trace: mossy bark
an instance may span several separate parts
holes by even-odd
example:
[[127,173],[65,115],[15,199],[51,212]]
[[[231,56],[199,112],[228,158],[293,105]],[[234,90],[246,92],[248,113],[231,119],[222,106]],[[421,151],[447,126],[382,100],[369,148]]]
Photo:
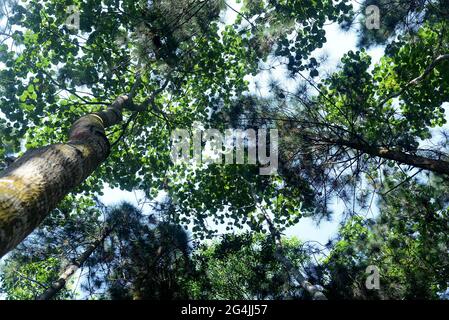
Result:
[[75,187],[79,185],[108,157],[110,150],[110,145],[105,133],[105,129],[122,121],[122,110],[128,100],[127,96],[121,96],[109,107],[104,111],[84,116],[75,122],[70,130],[68,143],[56,144],[28,151],[0,174],[0,257],[5,254],[16,246],[39,225],[52,209]]

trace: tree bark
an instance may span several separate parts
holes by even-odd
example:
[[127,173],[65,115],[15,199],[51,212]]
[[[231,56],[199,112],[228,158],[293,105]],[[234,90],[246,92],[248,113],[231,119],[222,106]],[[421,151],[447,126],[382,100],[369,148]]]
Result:
[[39,225],[52,209],[75,187],[79,185],[108,157],[110,150],[110,145],[105,133],[105,129],[122,121],[122,109],[127,105],[129,100],[127,96],[121,96],[110,106],[104,111],[83,116],[72,125],[67,143],[55,144],[28,151],[0,174],[0,258],[16,246]]
[[44,292],[35,299],[37,300],[49,300],[55,297],[65,286],[70,277],[74,275],[77,270],[81,267],[92,254],[104,241],[110,234],[114,228],[106,228],[102,233],[101,237],[96,240],[88,246],[88,247],[78,258],[68,265],[60,275],[57,281],[56,281]]
[[369,155],[391,160],[418,168],[423,169],[434,172],[440,174],[449,175],[449,163],[448,161],[433,159],[425,157],[407,153],[402,151],[394,150],[382,147],[372,146],[366,144],[362,142],[356,141],[350,141],[338,139],[340,140],[330,141],[329,142],[337,145],[344,146],[357,150]]

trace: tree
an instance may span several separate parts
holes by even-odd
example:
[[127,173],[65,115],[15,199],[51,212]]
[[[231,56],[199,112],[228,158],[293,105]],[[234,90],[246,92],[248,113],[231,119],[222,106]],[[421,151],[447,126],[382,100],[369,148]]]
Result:
[[[321,68],[324,61],[314,54],[326,41],[325,24],[330,21],[348,27],[358,14],[348,1],[245,1],[238,10],[225,1],[122,1],[119,6],[113,1],[92,0],[74,3],[60,0],[15,4],[5,12],[9,21],[0,38],[0,105],[3,114],[0,129],[8,138],[1,141],[0,156],[20,156],[0,175],[0,255],[5,254],[34,230],[63,199],[94,198],[106,183],[129,191],[141,189],[151,202],[163,193],[171,201],[166,233],[183,237],[179,227],[191,225],[193,239],[214,239],[223,227],[228,234],[246,228],[257,233],[269,233],[278,260],[312,297],[318,290],[310,283],[321,279],[306,268],[296,268],[295,261],[282,246],[282,232],[305,216],[330,217],[329,203],[340,197],[346,207],[342,238],[365,232],[363,222],[351,218],[369,208],[382,193],[390,175],[395,175],[393,190],[414,179],[423,179],[431,171],[436,179],[449,173],[446,136],[434,147],[434,133],[445,124],[444,108],[449,95],[447,17],[443,1],[376,1],[382,11],[394,5],[397,10],[387,14],[387,23],[376,35],[361,31],[360,43],[383,43],[386,53],[375,66],[366,50],[345,53],[338,69],[326,75]],[[281,135],[280,176],[259,176],[257,166],[172,164],[170,157],[170,133],[176,128],[214,128],[223,130],[231,126],[243,129],[278,129]],[[108,254],[98,257],[100,264],[111,256],[110,267],[114,274],[128,273],[132,282],[119,285],[116,297],[180,297],[186,295],[184,283],[190,283],[186,245],[182,251],[169,245],[170,250],[160,258],[162,271],[166,271],[171,262],[177,264],[180,274],[174,273],[170,281],[177,285],[159,294],[143,288],[165,282],[150,277],[146,270],[154,270],[132,257],[123,265],[114,260],[116,248],[109,248]],[[278,67],[285,71],[286,77],[299,85],[295,93],[274,81],[263,94],[250,88],[248,79]],[[147,225],[133,231],[143,239],[145,234],[157,245],[159,240]],[[219,21],[223,10],[237,14],[237,20],[230,26]],[[113,243],[112,235],[103,240],[101,231],[97,230],[88,243]],[[154,244],[142,241],[149,253],[144,260],[159,257]],[[92,257],[102,250],[90,251],[84,244],[71,259],[75,261],[86,251]],[[122,244],[132,252],[140,252],[126,236]],[[394,208],[394,199],[379,202],[380,208]],[[410,237],[401,240],[408,249],[416,244]],[[66,23],[69,16],[80,23],[74,28]],[[59,258],[54,262],[61,268],[69,264]],[[396,233],[393,217],[388,216],[389,226]],[[100,278],[98,288],[112,283]],[[63,220],[56,219],[55,229],[63,226]],[[420,18],[407,25],[413,14]],[[98,218],[85,222],[97,224]],[[436,254],[432,263],[442,259]],[[347,289],[351,280],[344,278]],[[327,264],[332,275],[333,264]],[[368,2],[360,8],[362,13]]]
[[[376,221],[355,217],[342,227],[340,235],[322,266],[323,274],[322,281],[330,298],[369,299],[437,299],[445,293],[448,287],[447,278],[449,263],[447,256],[447,193],[440,193],[441,188],[446,189],[447,183],[435,178],[425,184],[412,179],[391,191],[386,190],[381,206],[381,213]],[[379,268],[380,280],[380,290],[368,290],[365,285],[366,275],[365,270],[370,264]],[[391,177],[386,188],[394,186],[395,180],[404,179],[402,172]]]
[[98,249],[100,245],[103,245],[106,239],[111,233],[113,231],[113,227],[109,227],[103,230],[99,238],[89,245],[85,251],[77,258],[64,268],[63,272],[61,273],[56,281],[52,283],[50,287],[45,290],[42,294],[37,297],[37,300],[48,300],[53,298],[66,286],[67,282],[90,257],[94,252],[94,251]]
[[17,245],[33,230],[38,226],[51,209],[55,207],[63,198],[69,192],[88,177],[101,162],[105,160],[110,150],[109,143],[105,135],[104,129],[119,122],[121,118],[122,109],[128,98],[126,95],[118,98],[114,104],[104,112],[87,115],[79,119],[71,129],[68,143],[52,145],[38,149],[34,149],[25,153],[22,157],[7,168],[0,177],[0,202],[1,206],[0,243],[0,254],[3,255]]
[[[44,105],[46,97],[36,95],[35,85],[39,93],[45,86],[53,110],[60,99],[56,94],[56,88],[60,88],[72,94],[74,99],[82,101],[87,105],[102,105],[106,102],[87,100],[76,93],[77,87],[90,84],[92,91],[99,96],[104,94],[96,86],[109,86],[113,74],[109,71],[105,82],[92,84],[91,79],[79,79],[80,74],[91,78],[105,71],[102,64],[93,65],[97,54],[103,55],[102,46],[99,51],[96,42],[102,42],[109,31],[105,26],[115,18],[124,19],[123,24],[134,23],[127,32],[134,32],[138,21],[129,20],[131,14],[139,8],[138,4],[129,3],[129,12],[106,18],[97,25],[92,19],[81,22],[81,30],[86,32],[94,26],[98,29],[83,48],[64,25],[58,26],[50,15],[55,14],[60,22],[64,15],[63,8],[46,3],[47,15],[42,19],[43,5],[36,1],[30,1],[26,9],[19,5],[14,6],[13,23],[27,27],[29,31],[24,35],[21,31],[14,32],[14,39],[25,48],[21,54],[7,53],[7,46],[2,45],[2,61],[12,68],[2,71],[7,79],[9,74],[19,78],[33,68],[37,75],[22,93],[11,92],[1,100],[9,105],[5,110],[10,121],[18,121],[14,126],[24,128],[24,116],[27,112],[25,102],[37,99],[41,101],[28,111],[32,119],[28,124],[41,121],[38,116],[49,111]],[[105,160],[110,151],[109,142],[103,129],[121,122],[123,108],[131,96],[120,96],[107,110],[87,115],[76,121],[70,131],[68,144],[58,144],[30,151],[3,173],[1,179],[1,206],[2,210],[1,231],[1,255],[13,248],[41,222],[45,216],[66,194],[83,181]],[[58,62],[59,47],[53,47],[54,41],[58,42],[58,33],[66,42],[65,53],[67,54],[65,66],[58,71],[58,79],[53,79],[49,68]],[[82,69],[72,73],[68,70],[77,68],[74,55],[79,48],[89,53],[78,66]],[[88,17],[102,2],[92,1],[81,5],[80,11],[85,11]],[[156,14],[168,9],[161,4],[142,10],[138,14]],[[153,28],[159,27],[150,25],[149,30],[141,30],[135,44],[138,49],[142,38],[154,33]],[[166,41],[173,47],[175,41],[178,47],[182,46],[182,41],[174,34],[166,30],[169,37]],[[217,8],[202,4],[196,11],[195,19],[202,18],[197,15]],[[123,51],[119,44],[114,47],[121,59],[131,56],[128,50]],[[175,58],[166,53],[150,64]],[[140,106],[140,111],[146,110],[149,103],[155,101],[153,96]],[[28,63],[23,63],[31,54],[41,61]],[[57,110],[62,112],[68,104],[66,99]],[[151,90],[157,94],[167,86],[169,79],[159,90]],[[35,55],[36,48],[41,44],[42,54]],[[110,95],[116,88],[111,84],[107,90]],[[44,166],[47,162],[54,163],[54,169]],[[13,89],[7,81],[4,90]],[[184,16],[186,8],[181,6],[180,11]],[[136,118],[138,114],[133,114],[128,123]],[[89,47],[96,47],[97,53],[92,52]],[[140,76],[136,84],[141,83],[144,76]],[[201,22],[199,28],[208,29]],[[133,71],[134,76],[141,71]],[[115,82],[115,86],[120,86],[120,82]],[[180,12],[171,12],[175,16]],[[21,83],[19,91],[24,88]],[[143,88],[134,86],[135,90]],[[177,48],[171,47],[170,52]],[[217,15],[211,15],[211,20]],[[150,67],[148,60],[146,67]]]
[[[67,196],[57,209],[53,210],[36,231],[9,254],[2,264],[1,271],[2,292],[6,294],[6,299],[36,299],[41,296],[43,292],[50,291],[53,299],[66,299],[75,297],[72,286],[76,283],[70,277],[74,274],[64,271],[73,269],[73,265],[78,263],[82,268],[83,260],[79,258],[92,249],[92,245],[98,240],[98,236],[105,231],[105,220],[101,221],[105,214],[104,207],[87,198]],[[63,279],[59,279],[61,274],[65,275]],[[52,287],[56,282],[58,286]]]
[[101,294],[96,294],[102,298],[116,299],[151,300],[162,300],[185,299],[189,298],[188,288],[186,284],[193,274],[191,259],[192,244],[188,234],[181,226],[170,222],[169,213],[173,208],[165,203],[161,203],[150,216],[143,215],[139,210],[128,204],[123,204],[121,209],[127,209],[130,213],[125,217],[118,210],[114,215],[118,223],[114,231],[100,250],[95,251],[88,265],[89,270],[87,288],[88,292],[100,290]]
[[298,77],[304,79],[304,85],[299,87],[297,92],[291,92],[278,85],[273,86],[274,94],[268,97],[254,97],[241,101],[250,107],[234,114],[235,122],[242,127],[269,125],[279,128],[283,137],[282,152],[280,162],[281,170],[291,183],[305,183],[314,188],[315,207],[325,213],[329,201],[336,195],[345,199],[354,194],[355,186],[365,179],[376,180],[379,176],[379,172],[385,165],[406,166],[416,171],[421,169],[444,175],[449,174],[449,163],[444,152],[447,140],[444,134],[436,146],[426,142],[436,135],[433,129],[445,124],[444,108],[448,96],[446,88],[449,79],[444,71],[449,63],[447,52],[446,22],[441,15],[440,20],[424,23],[415,34],[407,34],[387,46],[386,55],[370,70],[371,60],[366,51],[348,52],[342,59],[340,69],[318,82],[299,73]]
[[[284,266],[276,257],[277,249],[269,235],[244,233],[237,235],[226,235],[209,245],[205,244],[201,246],[194,252],[193,261],[197,267],[204,275],[193,282],[192,298],[197,299],[276,299],[304,299],[309,297],[307,293]],[[288,257],[293,261],[295,268],[299,268],[309,260],[300,249],[300,242],[296,239],[283,239],[282,242]]]
[[[297,22],[307,28],[307,36],[301,38],[304,46],[304,55],[325,41],[321,28],[327,18],[336,21],[340,13],[347,13],[350,8],[343,1],[335,9],[332,2],[312,3],[306,13],[297,4],[247,3],[235,27],[227,26],[219,32],[218,23],[213,23],[222,7],[222,1],[175,2],[157,1],[149,3],[126,1],[118,11],[113,1],[107,1],[105,9],[101,1],[92,0],[75,5],[73,14],[80,14],[80,23],[78,30],[66,25],[67,13],[64,1],[51,1],[43,4],[37,1],[14,5],[9,24],[24,28],[25,32],[12,28],[8,36],[20,50],[14,50],[3,44],[1,48],[1,61],[7,66],[2,72],[2,107],[8,120],[7,128],[15,127],[19,136],[28,133],[27,147],[31,148],[54,141],[62,141],[62,134],[70,122],[78,118],[71,129],[68,144],[57,144],[27,152],[3,173],[1,179],[1,255],[16,245],[33,230],[67,193],[77,187],[104,161],[111,150],[104,130],[120,122],[124,108],[132,111],[121,130],[112,132],[109,138],[116,138],[112,145],[118,147],[109,155],[109,160],[82,188],[86,192],[99,191],[104,181],[127,188],[139,187],[154,195],[165,180],[169,155],[167,143],[154,143],[154,139],[166,140],[173,125],[188,125],[208,118],[209,104],[213,109],[223,102],[227,106],[234,96],[246,90],[245,75],[256,72],[257,58],[266,58],[274,46],[273,39],[279,34],[281,25],[286,22],[292,32]],[[252,16],[260,19],[259,26],[248,30],[242,22]],[[280,37],[278,47],[289,54],[287,37]],[[138,154],[145,147],[154,146],[151,152],[132,158],[130,154]],[[113,96],[120,96],[104,111],[99,111]],[[128,147],[119,145],[122,140],[136,147],[131,152]],[[137,135],[126,131],[139,129],[147,134]],[[265,19],[271,19],[274,28],[264,26]],[[47,162],[54,163],[56,170],[44,166]],[[157,18],[164,14],[170,17],[169,21]],[[291,66],[300,68],[301,62],[296,60]],[[320,13],[309,20],[302,20],[314,13]],[[263,40],[265,49],[261,51],[259,45]],[[66,161],[69,169],[61,170]],[[298,12],[298,17],[292,18],[292,12]],[[262,12],[271,13],[261,18]],[[137,171],[143,172],[142,176],[135,175]],[[59,89],[70,97],[61,95]],[[175,97],[176,103],[169,103]],[[58,130],[49,130],[50,126]]]

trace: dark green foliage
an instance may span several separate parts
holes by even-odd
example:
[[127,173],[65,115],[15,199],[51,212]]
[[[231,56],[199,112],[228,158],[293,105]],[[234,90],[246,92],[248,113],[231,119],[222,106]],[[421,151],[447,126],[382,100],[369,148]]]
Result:
[[162,221],[152,226],[148,221],[148,217],[143,215],[135,208],[126,203],[111,211],[112,219],[116,225],[113,233],[104,244],[94,255],[89,264],[89,281],[85,284],[86,290],[93,292],[102,288],[106,288],[103,298],[118,299],[161,299],[168,300],[189,298],[185,283],[189,276],[190,270],[190,240],[183,228],[178,225]]
[[[343,226],[330,254],[322,267],[325,272],[324,283],[330,298],[361,299],[437,299],[447,290],[447,281],[449,269],[449,260],[447,254],[449,224],[447,208],[448,199],[446,192],[440,193],[447,188],[447,183],[435,178],[425,184],[412,180],[387,193],[380,204],[381,213],[375,221],[356,217]],[[365,286],[366,268],[370,265],[376,265],[380,270],[380,290],[367,290]],[[386,191],[399,179],[404,179],[403,174],[396,174],[387,180]]]
[[[289,275],[283,266],[275,257],[276,248],[271,237],[260,234],[245,233],[240,235],[228,235],[210,245],[203,245],[194,253],[193,260],[197,267],[204,275],[193,283],[192,298],[209,299],[300,299],[305,297],[301,288]],[[301,243],[294,239],[289,240],[285,239],[283,244],[287,256],[292,259],[294,265],[298,268],[308,260],[300,249]]]

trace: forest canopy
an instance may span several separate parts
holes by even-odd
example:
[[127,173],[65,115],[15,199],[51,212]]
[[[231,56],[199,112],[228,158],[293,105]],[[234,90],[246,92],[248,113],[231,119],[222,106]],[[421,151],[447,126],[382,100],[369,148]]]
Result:
[[[0,5],[0,256],[0,297],[6,299],[119,299],[154,300],[225,299],[447,299],[449,272],[449,139],[447,122],[449,101],[449,4],[447,0],[309,0],[295,1],[273,0],[4,0]],[[330,220],[339,230],[325,243],[288,233],[310,219],[319,224]],[[113,189],[143,195],[139,201],[104,202]],[[354,47],[338,57],[338,63],[332,62],[324,47],[338,53],[339,41],[353,41]]]

